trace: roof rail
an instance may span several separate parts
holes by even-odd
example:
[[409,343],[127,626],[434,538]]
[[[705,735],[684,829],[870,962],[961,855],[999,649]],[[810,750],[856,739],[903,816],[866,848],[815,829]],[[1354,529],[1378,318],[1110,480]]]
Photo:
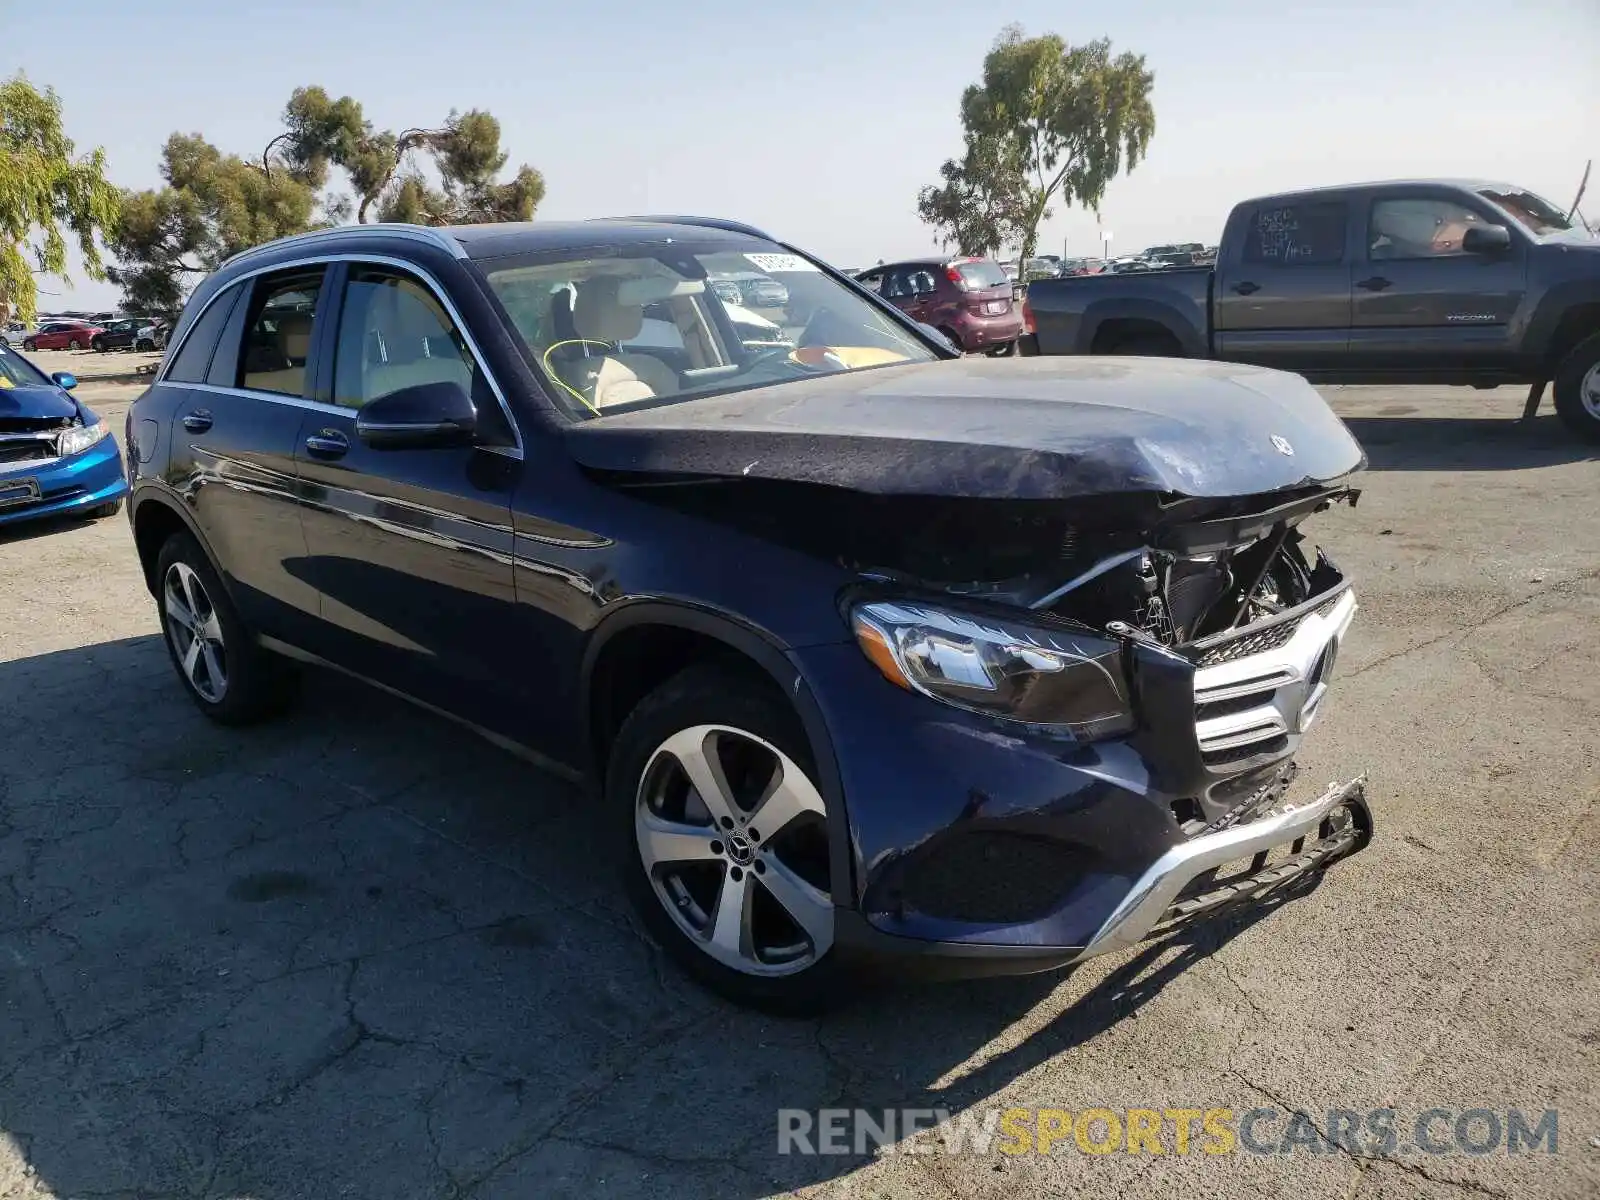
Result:
[[466,252],[459,242],[436,227],[394,222],[335,226],[280,238],[239,252],[227,259],[222,265],[227,266],[267,252],[291,246],[297,246],[339,236],[376,232],[407,238],[443,249],[456,259],[465,259]]
[[720,218],[683,215],[632,215],[618,218],[600,218],[615,220],[625,220],[686,225],[711,228],[735,233],[739,233],[769,241],[777,240],[763,230],[741,222]]

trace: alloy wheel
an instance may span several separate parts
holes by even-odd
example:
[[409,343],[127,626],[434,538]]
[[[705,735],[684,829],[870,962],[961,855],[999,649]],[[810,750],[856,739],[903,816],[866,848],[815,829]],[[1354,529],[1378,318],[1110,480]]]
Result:
[[832,945],[834,922],[829,883],[825,804],[813,783],[795,761],[765,739],[727,725],[700,725],[680,730],[657,747],[642,774],[635,809],[636,845],[656,897],[679,928],[711,958],[743,974],[772,977],[795,974],[817,963]]
[[221,626],[216,610],[201,579],[188,564],[178,561],[169,566],[163,585],[163,605],[167,634],[182,672],[195,693],[210,704],[220,703],[228,687],[227,658]]
[[1592,418],[1600,421],[1600,362],[1596,362],[1585,374],[1579,384],[1579,399],[1586,413]]

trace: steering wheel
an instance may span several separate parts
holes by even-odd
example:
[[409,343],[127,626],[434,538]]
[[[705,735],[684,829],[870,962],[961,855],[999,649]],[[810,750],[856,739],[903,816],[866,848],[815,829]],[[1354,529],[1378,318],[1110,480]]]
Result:
[[598,409],[591,400],[563,380],[551,361],[551,356],[556,350],[575,345],[599,347],[603,355],[613,353],[614,348],[612,343],[596,339],[572,338],[555,342],[546,348],[541,357],[541,361],[548,375],[556,384],[575,398],[587,408],[598,414]]

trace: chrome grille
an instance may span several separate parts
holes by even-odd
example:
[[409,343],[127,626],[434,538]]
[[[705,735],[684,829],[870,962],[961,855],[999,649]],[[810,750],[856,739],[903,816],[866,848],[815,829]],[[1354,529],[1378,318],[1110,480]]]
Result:
[[1215,767],[1286,749],[1288,736],[1304,732],[1317,715],[1340,643],[1357,609],[1354,593],[1346,589],[1292,620],[1253,633],[1248,632],[1207,650],[1198,662],[1195,678],[1196,734],[1203,761]]

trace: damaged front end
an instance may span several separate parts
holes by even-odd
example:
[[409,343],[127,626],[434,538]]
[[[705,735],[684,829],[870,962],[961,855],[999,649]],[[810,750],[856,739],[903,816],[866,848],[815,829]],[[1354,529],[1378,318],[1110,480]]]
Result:
[[[809,485],[749,480],[701,480],[645,489],[655,500],[834,562],[853,580],[841,597],[862,660],[923,705],[886,718],[879,740],[862,728],[882,715],[843,705],[840,720],[873,745],[899,743],[866,766],[846,765],[851,822],[857,855],[856,904],[873,932],[971,950],[1007,948],[1029,964],[1057,965],[1105,953],[1280,889],[1361,849],[1372,829],[1361,780],[1331,788],[1307,804],[1290,799],[1295,749],[1320,712],[1357,600],[1342,572],[1300,530],[1307,517],[1360,495],[1344,483],[1226,499],[1130,494],[1042,502],[870,495]],[[821,649],[804,652],[826,694],[830,659]],[[887,817],[877,798],[896,789],[916,796]],[[877,696],[881,690],[857,679],[840,687]]]

